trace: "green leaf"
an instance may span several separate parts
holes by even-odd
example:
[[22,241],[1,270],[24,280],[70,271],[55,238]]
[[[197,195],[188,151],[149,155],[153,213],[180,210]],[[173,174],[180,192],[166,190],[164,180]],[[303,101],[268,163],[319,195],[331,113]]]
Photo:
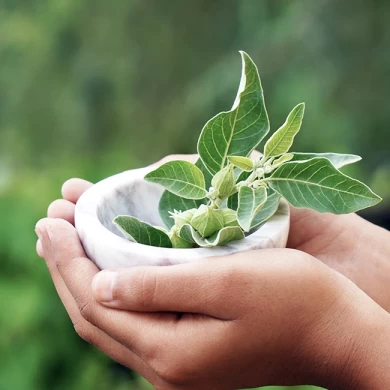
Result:
[[172,243],[172,247],[175,248],[193,248],[193,243],[191,243],[186,240],[185,240],[178,235],[177,234],[173,234],[170,239]]
[[202,131],[198,143],[198,152],[203,162],[209,171],[214,174],[221,170],[226,164],[228,155],[241,156],[248,156],[262,140],[269,130],[269,121],[265,106],[263,92],[258,72],[256,66],[248,55],[244,52],[240,52],[242,59],[242,74],[237,96],[231,111],[220,113],[208,121]]
[[[228,198],[227,205],[230,209],[235,210],[237,210],[238,206],[238,192],[236,192]],[[250,172],[242,171],[238,176],[236,180],[236,184],[237,183],[244,181],[249,177],[251,173]]]
[[264,156],[267,158],[271,157],[275,157],[288,152],[293,142],[295,135],[299,132],[302,122],[304,113],[305,103],[301,103],[294,107],[288,116],[285,122],[268,140],[265,145],[264,152]]
[[261,187],[256,189],[244,186],[239,189],[238,202],[237,219],[240,225],[245,232],[249,232],[251,228],[254,219],[261,209],[265,203],[267,199],[267,191],[265,187]]
[[360,161],[361,157],[357,155],[349,154],[327,153],[297,153],[293,153],[293,161],[306,161],[315,158],[327,158],[332,164],[335,168],[339,169],[347,165]]
[[301,208],[307,208],[323,212],[329,212],[337,214],[342,214],[355,212],[364,208],[372,206],[380,202],[381,198],[370,190],[366,185],[345,175],[336,169],[327,158],[315,158],[307,161],[291,162],[286,163],[277,169],[270,178],[264,179],[271,187],[290,202],[294,207]]
[[145,176],[145,180],[162,185],[169,191],[181,197],[188,199],[203,199],[206,195],[204,174],[196,165],[186,161],[177,160],[168,162],[159,167]]
[[[162,195],[159,202],[159,213],[163,221],[168,228],[171,228],[174,224],[174,220],[170,216],[170,212],[174,212],[176,210],[181,211],[185,211],[193,208],[197,209],[202,204],[208,203],[206,198],[198,200],[188,199],[183,198],[172,193],[166,190]],[[205,182],[205,189],[209,188],[211,184],[212,176],[206,168],[201,160],[202,159],[198,159],[195,164],[202,172],[204,174]]]
[[229,242],[239,240],[244,238],[245,236],[241,228],[237,226],[233,226],[225,227],[220,230],[210,237],[205,239],[190,225],[186,224],[187,225],[183,225],[179,232],[180,237],[189,242],[196,244],[201,247],[212,247],[225,245]]
[[212,246],[221,246],[226,244],[232,241],[235,241],[243,239],[245,237],[244,233],[240,227],[238,226],[229,226],[221,229],[221,230],[205,240]]
[[250,230],[251,230],[262,225],[263,224],[273,216],[277,210],[279,206],[281,198],[279,194],[271,190],[269,190],[269,191],[266,202],[260,211],[255,217],[252,222]]
[[288,153],[279,157],[273,161],[272,165],[275,169],[276,168],[285,163],[293,159],[294,158],[294,154],[292,153]]
[[161,229],[156,228],[145,222],[141,221],[135,217],[127,216],[117,216],[113,222],[123,234],[125,237],[131,241],[146,245],[158,247],[172,248],[172,244],[169,237],[167,233]]
[[204,246],[206,241],[205,240],[191,225],[187,224],[185,224],[179,229],[178,234],[182,239],[187,241],[187,242],[201,246]]
[[253,162],[250,158],[246,157],[238,156],[228,156],[228,161],[236,167],[239,168],[244,171],[249,172],[250,172],[254,169]]
[[192,227],[196,229],[202,237],[208,237],[217,231],[221,229],[224,225],[224,219],[222,215],[219,210],[212,209],[211,207],[205,205],[201,205],[198,210],[194,214],[190,223]]
[[199,157],[195,164],[202,172],[204,176],[205,182],[205,188],[207,189],[211,186],[211,182],[213,177],[204,164],[200,158]]

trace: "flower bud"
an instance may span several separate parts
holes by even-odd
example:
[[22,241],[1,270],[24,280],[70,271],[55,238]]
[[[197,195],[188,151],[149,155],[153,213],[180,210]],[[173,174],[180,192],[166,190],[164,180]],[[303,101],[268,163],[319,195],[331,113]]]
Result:
[[256,175],[259,177],[263,177],[265,172],[264,173],[264,169],[262,168],[258,168],[256,171]]
[[222,209],[216,210],[218,211],[222,214],[224,222],[224,227],[235,226],[239,226],[237,219],[237,212],[229,208],[224,208]]
[[213,178],[211,183],[214,188],[219,191],[219,197],[223,199],[228,197],[235,190],[235,186],[234,167],[231,163],[216,173],[216,174]]
[[197,230],[200,235],[205,238],[210,236],[217,231],[224,227],[224,219],[222,214],[217,210],[211,208],[205,205],[201,205],[197,211],[194,214],[191,220],[191,224],[193,228]]
[[168,212],[171,214],[171,218],[173,218],[175,222],[175,226],[179,229],[181,227],[185,224],[190,224],[192,218],[197,209],[193,208],[182,212],[174,210],[174,212]]

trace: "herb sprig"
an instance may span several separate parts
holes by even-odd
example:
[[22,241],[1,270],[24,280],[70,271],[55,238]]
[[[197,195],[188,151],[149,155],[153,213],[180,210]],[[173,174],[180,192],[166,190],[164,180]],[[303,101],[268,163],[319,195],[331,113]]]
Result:
[[242,60],[242,75],[236,99],[231,110],[220,113],[208,121],[201,132],[197,146],[199,158],[195,164],[181,160],[168,162],[146,175],[144,180],[164,186],[166,190],[160,199],[159,212],[167,228],[155,227],[132,216],[119,216],[113,221],[128,239],[142,244],[160,247],[184,248],[221,246],[229,242],[242,239],[266,222],[277,210],[282,197],[295,207],[337,214],[351,213],[376,204],[382,200],[364,184],[342,173],[339,169],[346,165],[359,161],[361,157],[354,155],[330,153],[319,154],[289,152],[295,138],[301,127],[306,104],[300,103],[294,107],[283,124],[265,143],[263,154],[260,158],[250,159],[251,153],[266,137],[271,127],[265,105],[262,86],[256,65],[245,52],[240,52]]

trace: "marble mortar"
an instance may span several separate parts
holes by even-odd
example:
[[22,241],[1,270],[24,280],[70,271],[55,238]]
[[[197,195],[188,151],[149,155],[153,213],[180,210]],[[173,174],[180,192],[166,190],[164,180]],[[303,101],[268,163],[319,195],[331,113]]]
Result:
[[286,246],[290,224],[289,209],[287,202],[283,200],[274,216],[262,226],[244,239],[230,243],[222,247],[210,248],[179,249],[161,248],[143,245],[129,241],[123,237],[121,233],[112,222],[117,215],[130,215],[156,226],[165,226],[158,213],[158,205],[160,197],[164,190],[162,186],[146,182],[142,178],[156,167],[148,167],[127,171],[110,177],[94,185],[83,194],[77,203],[75,213],[75,220],[76,228],[86,253],[97,265],[100,269],[129,267],[143,265],[172,265],[194,261],[198,259],[213,256],[222,256],[253,249],[274,248],[281,248]]

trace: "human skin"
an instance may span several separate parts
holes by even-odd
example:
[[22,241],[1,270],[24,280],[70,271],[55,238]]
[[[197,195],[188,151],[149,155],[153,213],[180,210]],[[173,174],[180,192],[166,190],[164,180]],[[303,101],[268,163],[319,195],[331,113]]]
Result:
[[[37,232],[40,237],[37,250],[46,260],[58,292],[79,334],[117,361],[138,371],[159,389],[231,389],[270,384],[289,384],[310,383],[332,388],[379,389],[389,387],[388,360],[389,315],[352,283],[308,254],[297,250],[270,250],[254,251],[219,259],[208,259],[197,263],[172,267],[141,267],[133,269],[100,272],[86,257],[73,227],[74,205],[80,195],[90,184],[78,179],[65,184],[63,190],[64,200],[58,200],[49,207],[48,218],[37,224]],[[305,241],[297,237],[297,247],[306,245],[312,252],[317,252],[323,260],[330,259],[332,251],[336,251],[331,244],[329,254],[314,239]],[[114,275],[113,291],[104,286],[104,276]],[[290,245],[295,244],[290,235]],[[379,293],[380,300],[387,301]]]
[[291,225],[289,238],[287,246],[312,255],[351,280],[389,313],[390,311],[390,232],[367,221],[356,214],[341,215],[323,214],[310,210],[296,209],[291,207]]

